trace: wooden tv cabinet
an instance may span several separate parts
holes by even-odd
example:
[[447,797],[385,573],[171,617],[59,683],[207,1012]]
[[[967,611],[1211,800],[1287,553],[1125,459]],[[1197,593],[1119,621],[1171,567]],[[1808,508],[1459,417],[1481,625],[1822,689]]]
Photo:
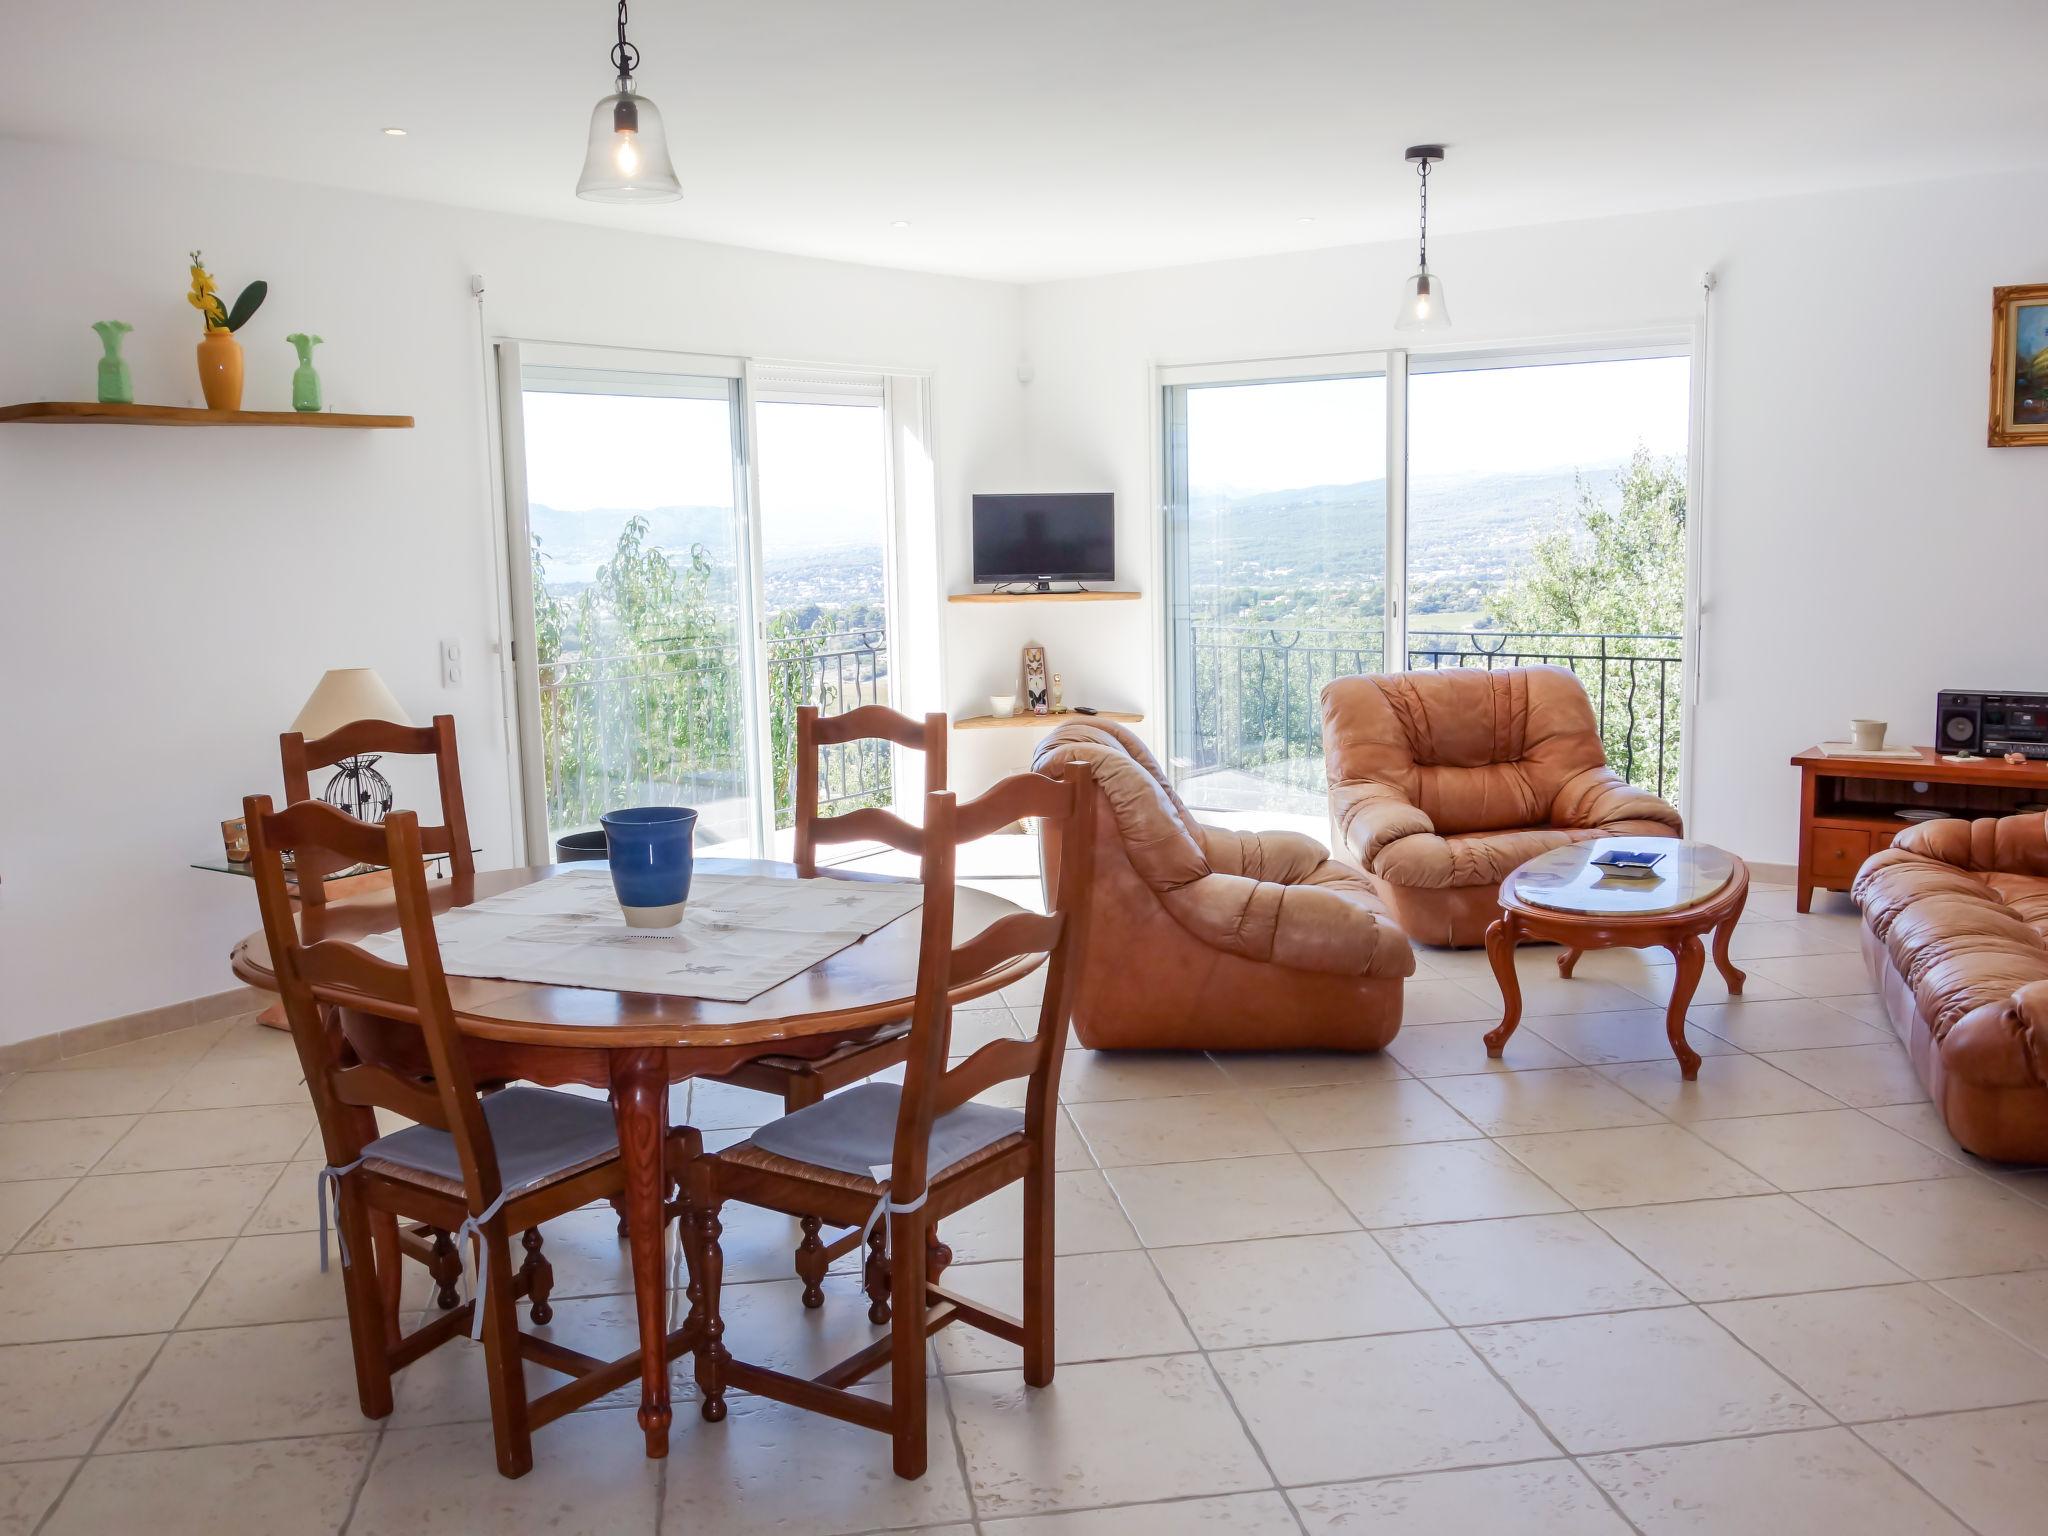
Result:
[[1796,902],[1799,913],[1809,912],[1814,888],[1847,892],[1863,862],[1912,825],[1894,813],[1907,807],[1940,810],[1964,818],[2010,815],[2048,801],[2048,761],[2014,765],[1992,757],[1957,763],[1945,760],[1932,747],[1918,747],[1918,759],[1865,759],[1831,756],[1813,747],[1794,755],[1789,762],[1801,770],[1801,781]]

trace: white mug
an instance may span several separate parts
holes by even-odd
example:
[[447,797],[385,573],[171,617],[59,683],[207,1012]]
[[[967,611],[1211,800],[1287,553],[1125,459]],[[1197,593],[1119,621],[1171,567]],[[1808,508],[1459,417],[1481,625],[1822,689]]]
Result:
[[1888,722],[1865,719],[1852,719],[1850,723],[1854,744],[1857,749],[1865,751],[1877,751],[1883,748]]

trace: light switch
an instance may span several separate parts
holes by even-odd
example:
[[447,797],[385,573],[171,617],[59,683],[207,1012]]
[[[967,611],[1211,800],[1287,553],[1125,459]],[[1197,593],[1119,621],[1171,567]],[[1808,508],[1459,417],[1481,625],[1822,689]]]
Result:
[[447,689],[459,688],[462,684],[462,653],[459,639],[449,638],[441,641],[440,652],[442,686]]

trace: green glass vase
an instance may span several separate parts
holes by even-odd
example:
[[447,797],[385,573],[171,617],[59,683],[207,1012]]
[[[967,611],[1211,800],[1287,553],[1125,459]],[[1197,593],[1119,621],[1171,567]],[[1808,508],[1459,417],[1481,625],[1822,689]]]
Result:
[[299,361],[292,378],[292,405],[295,412],[316,413],[323,409],[322,382],[312,362],[312,348],[323,340],[320,336],[301,333],[293,333],[285,338],[296,350]]
[[104,354],[98,363],[97,398],[100,403],[133,404],[133,384],[129,363],[121,354],[122,339],[133,329],[129,323],[120,321],[94,322],[93,328],[103,342]]

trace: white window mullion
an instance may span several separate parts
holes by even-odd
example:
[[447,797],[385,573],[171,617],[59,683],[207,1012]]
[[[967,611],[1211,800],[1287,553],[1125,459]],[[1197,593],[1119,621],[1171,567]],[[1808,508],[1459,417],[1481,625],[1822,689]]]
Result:
[[1408,621],[1407,540],[1408,523],[1407,426],[1408,354],[1403,351],[1390,351],[1386,357],[1385,427],[1387,436],[1385,486],[1385,629],[1383,670],[1390,672],[1406,670]]
[[774,663],[769,647],[760,519],[761,506],[757,440],[757,398],[754,366],[748,362],[733,385],[735,462],[734,481],[741,542],[741,579],[738,584],[741,614],[740,667],[743,691],[750,781],[755,785],[753,842],[755,858],[773,857],[776,806],[782,787],[773,782],[774,763],[769,702],[769,667]]

